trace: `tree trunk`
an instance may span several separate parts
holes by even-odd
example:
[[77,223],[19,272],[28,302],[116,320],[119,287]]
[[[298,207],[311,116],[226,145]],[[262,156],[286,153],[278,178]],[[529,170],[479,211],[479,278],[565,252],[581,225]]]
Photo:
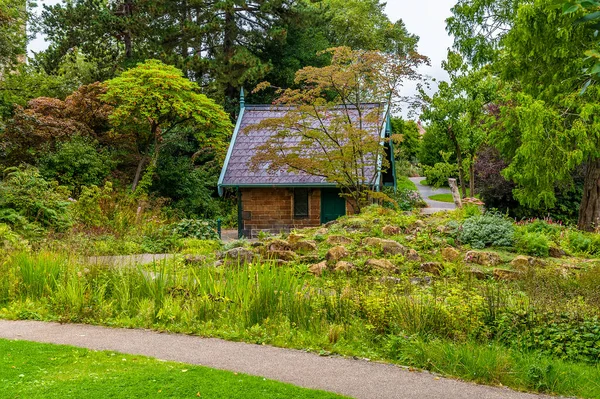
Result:
[[452,127],[448,127],[449,136],[454,144],[456,153],[458,167],[460,184],[461,188],[462,197],[465,198],[466,196],[466,189],[464,171],[462,167],[462,155],[459,143],[452,129]]
[[475,191],[475,173],[474,162],[471,162],[469,169],[470,179],[470,197],[474,198],[476,194]]
[[134,178],[132,186],[132,192],[136,192],[135,191],[139,183],[144,164],[146,162],[147,158],[146,156],[142,156],[138,164]]
[[[235,11],[232,9],[226,9],[225,13],[223,49],[224,61],[226,68],[227,74],[233,73],[231,72],[232,67],[231,63],[234,55],[235,55],[235,42],[237,35],[237,26],[235,18]],[[237,89],[232,84],[230,80],[226,82],[225,89],[225,97],[230,103],[234,103],[238,96]]]
[[589,161],[585,167],[585,171],[584,190],[579,212],[578,228],[585,231],[596,231],[600,225],[600,159],[597,158]]

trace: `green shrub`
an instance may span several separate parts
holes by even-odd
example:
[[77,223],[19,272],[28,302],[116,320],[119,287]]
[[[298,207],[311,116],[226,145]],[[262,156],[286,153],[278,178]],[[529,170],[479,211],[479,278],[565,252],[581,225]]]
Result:
[[219,238],[217,231],[217,222],[213,220],[184,219],[173,225],[172,232],[182,238],[192,238],[210,240],[218,240]]
[[589,234],[581,232],[575,231],[571,231],[568,235],[568,248],[573,252],[592,255],[596,255],[600,254],[600,235],[596,234]]
[[433,167],[429,166],[423,166],[424,176],[426,177],[428,185],[435,187],[447,186],[449,178],[458,177],[458,165],[445,162],[437,162]]
[[58,144],[55,152],[45,155],[40,161],[39,166],[40,172],[46,179],[53,180],[57,180],[60,184],[68,187],[73,192],[79,192],[82,186],[101,185],[105,179],[116,165],[111,154],[98,149],[98,144],[85,137],[76,136],[69,141]]
[[6,169],[4,178],[0,183],[0,222],[7,223],[20,232],[29,233],[37,232],[41,229],[51,229],[57,231],[66,231],[72,224],[70,204],[67,187],[59,186],[57,182],[45,180],[36,168],[29,167]]
[[81,189],[81,193],[78,199],[73,205],[73,210],[78,221],[84,225],[90,227],[99,227],[107,224],[108,219],[101,205],[111,199],[112,189],[112,184],[108,181],[102,189],[94,185],[89,187],[83,186]]
[[0,223],[0,250],[21,250],[26,249],[28,245],[27,241],[14,232],[12,230],[7,224]]
[[523,253],[528,255],[542,257],[547,257],[549,254],[550,243],[548,239],[544,234],[537,232],[525,232],[516,235],[515,243],[515,247],[519,253]]
[[391,208],[397,208],[403,211],[407,211],[411,210],[415,208],[421,208],[427,206],[423,200],[418,191],[404,188],[399,188],[395,193],[392,188],[387,187],[384,189],[384,193],[394,200],[395,204],[387,202],[384,203],[384,206]]
[[459,240],[464,244],[469,244],[474,248],[482,249],[488,246],[512,246],[514,238],[514,227],[512,221],[499,214],[493,213],[488,213],[478,216],[473,216],[466,219],[462,225],[459,235]]

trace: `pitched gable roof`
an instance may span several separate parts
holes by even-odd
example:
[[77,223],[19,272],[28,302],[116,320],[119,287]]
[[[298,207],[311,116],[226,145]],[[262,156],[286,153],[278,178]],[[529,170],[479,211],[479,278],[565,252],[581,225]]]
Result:
[[[251,160],[257,152],[257,148],[265,143],[275,133],[266,129],[247,129],[248,127],[257,125],[264,120],[271,118],[279,118],[284,116],[289,112],[294,112],[294,108],[286,107],[276,107],[269,105],[248,105],[242,106],[219,181],[219,192],[224,187],[249,187],[280,186],[284,187],[307,186],[335,186],[335,183],[327,182],[325,178],[311,175],[301,172],[292,172],[281,170],[274,173],[266,168],[261,168],[257,170],[251,170]],[[379,108],[381,112],[382,122],[387,112],[383,104],[363,104],[365,109],[375,110]],[[380,131],[380,125],[372,124],[371,130],[375,136],[383,139],[388,132],[387,127]],[[350,110],[349,114],[354,121],[359,119],[358,112]],[[373,171],[377,169],[374,164]]]

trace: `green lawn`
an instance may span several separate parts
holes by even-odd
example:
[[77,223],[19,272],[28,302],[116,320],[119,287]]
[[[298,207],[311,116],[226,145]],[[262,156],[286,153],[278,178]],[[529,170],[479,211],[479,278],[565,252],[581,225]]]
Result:
[[428,197],[431,200],[443,202],[453,203],[454,202],[453,197],[451,193],[445,193],[443,194],[436,194]]
[[87,398],[205,398],[293,398],[308,399],[343,398],[335,394],[305,389],[286,384],[251,376],[178,363],[166,362],[141,356],[133,356],[107,351],[93,351],[73,347],[17,341],[0,340],[0,398]]

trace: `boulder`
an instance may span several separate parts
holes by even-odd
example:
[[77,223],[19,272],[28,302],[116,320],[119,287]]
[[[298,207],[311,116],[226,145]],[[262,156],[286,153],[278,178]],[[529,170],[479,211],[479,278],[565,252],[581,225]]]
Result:
[[285,260],[281,259],[273,259],[272,261],[275,266],[284,266],[288,264],[289,262]]
[[508,281],[512,281],[516,280],[520,278],[521,274],[520,272],[511,270],[503,269],[494,269],[493,272],[494,279]]
[[326,242],[331,245],[345,245],[352,244],[353,240],[352,239],[342,235],[332,235],[328,237],[327,238]]
[[411,248],[409,248],[404,254],[407,260],[412,261],[420,261],[421,259],[420,255],[417,252],[417,251]]
[[404,281],[401,278],[389,276],[384,276],[379,279],[379,282],[382,283],[396,284],[400,284]]
[[305,239],[306,237],[304,234],[292,233],[291,232],[287,238],[287,240],[291,245],[295,244],[300,241]]
[[400,234],[401,230],[400,228],[396,226],[387,225],[382,228],[382,230],[383,234],[389,236],[397,235]]
[[207,257],[202,255],[186,255],[183,260],[184,264],[191,266],[198,266],[203,265],[206,263]]
[[446,261],[453,262],[459,258],[460,256],[460,252],[454,248],[452,247],[446,247],[441,250],[441,252],[442,258]]
[[291,261],[297,259],[298,255],[295,252],[286,250],[269,250],[266,255],[268,259],[273,259],[287,261]]
[[414,223],[415,226],[419,228],[423,228],[427,226],[426,225],[424,221],[422,220],[416,220]]
[[444,270],[444,266],[441,263],[437,262],[429,262],[421,264],[420,269],[425,272],[428,273],[438,276],[441,274],[442,270]]
[[344,258],[349,256],[350,254],[346,248],[342,246],[335,246],[337,247],[332,247],[327,253],[325,257],[327,261],[336,262]]
[[532,258],[527,256],[520,255],[516,257],[515,257],[510,263],[512,267],[518,270],[525,270],[531,266],[532,264]]
[[267,247],[269,252],[276,251],[291,251],[292,247],[289,242],[280,239],[276,239],[271,241],[267,244]]
[[551,246],[549,249],[549,256],[555,258],[561,258],[565,256],[566,256],[566,252],[562,249],[557,247]]
[[223,253],[223,259],[230,261],[226,263],[235,263],[244,264],[251,263],[255,257],[255,253],[250,250],[242,247],[237,247],[239,248],[234,248],[227,251]]
[[467,273],[473,277],[478,280],[486,280],[488,277],[488,275],[484,272],[478,269],[472,268],[467,272]]
[[316,276],[320,276],[322,275],[324,271],[328,269],[327,263],[328,262],[325,261],[318,263],[309,266],[309,272]]
[[333,220],[328,222],[323,225],[324,227],[328,228],[338,223],[338,220]]
[[397,269],[395,265],[388,260],[384,259],[369,259],[366,263],[365,265],[369,268],[374,268],[379,270],[390,271],[396,271]]
[[431,277],[427,276],[423,277],[416,277],[410,278],[410,283],[414,285],[427,285],[431,284],[432,280]]
[[214,262],[213,267],[220,267],[224,265],[224,262],[222,260],[218,260]]
[[354,251],[354,256],[358,258],[361,257],[372,257],[375,255],[372,251],[366,250],[362,249],[364,250],[359,250],[355,252]]
[[356,269],[356,267],[353,263],[344,261],[340,261],[335,264],[334,271],[339,272],[350,272]]
[[511,266],[517,270],[521,271],[525,271],[531,267],[545,267],[546,263],[541,259],[528,256],[519,255],[510,262]]
[[328,233],[328,229],[326,228],[321,228],[317,230],[316,229],[315,235],[324,235]]
[[502,261],[499,255],[493,252],[486,252],[468,251],[465,256],[465,262],[473,263],[485,266],[495,266],[503,262]]
[[395,241],[391,240],[382,240],[381,246],[384,254],[396,255],[399,254],[406,254],[408,251],[408,249],[402,245]]
[[292,246],[293,250],[297,252],[311,252],[316,250],[317,249],[317,245],[315,241],[309,240],[303,240],[293,243]]

